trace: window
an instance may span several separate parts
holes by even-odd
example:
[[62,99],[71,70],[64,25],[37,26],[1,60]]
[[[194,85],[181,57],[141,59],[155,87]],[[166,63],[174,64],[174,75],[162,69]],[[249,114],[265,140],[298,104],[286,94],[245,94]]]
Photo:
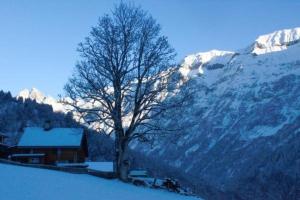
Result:
[[40,159],[38,158],[31,158],[29,162],[33,164],[39,164],[40,163]]
[[74,152],[74,160],[72,160],[76,163],[78,161],[78,157],[77,152]]
[[62,153],[61,149],[57,149],[57,157],[60,158]]

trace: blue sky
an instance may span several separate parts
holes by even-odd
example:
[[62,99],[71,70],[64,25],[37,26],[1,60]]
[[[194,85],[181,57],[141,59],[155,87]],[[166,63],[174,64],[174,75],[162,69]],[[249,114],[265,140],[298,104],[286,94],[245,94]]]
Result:
[[[71,73],[74,66],[79,57],[76,51],[77,44],[87,36],[92,26],[96,24],[98,17],[110,12],[117,0],[62,0],[53,0],[49,1],[43,0],[1,0],[0,5],[0,90],[11,91],[14,95],[24,88],[36,87],[44,93],[55,97],[63,92],[63,87]],[[171,44],[176,50],[178,54],[177,60],[181,60],[184,56],[189,54],[213,49],[230,50],[236,50],[247,46],[259,35],[285,28],[300,27],[300,1],[294,0],[259,0],[255,1],[231,0],[224,1],[207,0],[137,0],[133,1],[152,14],[162,26],[164,35],[168,36]]]

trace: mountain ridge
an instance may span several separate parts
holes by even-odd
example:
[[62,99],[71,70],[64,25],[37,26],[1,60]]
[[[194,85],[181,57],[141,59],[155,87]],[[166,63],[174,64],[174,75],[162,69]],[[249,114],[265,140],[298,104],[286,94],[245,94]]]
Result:
[[[226,193],[234,193],[237,199],[296,199],[296,188],[300,188],[300,183],[297,179],[300,172],[299,164],[300,138],[300,44],[296,41],[300,34],[296,30],[297,36],[289,37],[280,41],[290,41],[289,45],[283,44],[282,48],[269,48],[259,55],[254,51],[241,51],[231,55],[229,59],[218,59],[229,54],[217,55],[217,59],[210,58],[205,64],[200,57],[194,62],[188,62],[181,65],[189,70],[194,70],[198,73],[191,73],[181,74],[184,83],[180,90],[189,90],[188,85],[192,86],[193,94],[186,106],[171,113],[170,119],[177,115],[172,121],[166,121],[167,129],[179,124],[183,129],[176,133],[176,138],[169,136],[154,143],[147,147],[135,144],[135,149],[141,149],[143,153],[154,159],[149,167],[154,173],[162,163],[178,170],[175,177],[191,177],[186,183],[193,188],[201,181]],[[286,30],[275,35],[295,32]],[[195,188],[199,194],[203,196],[203,190]],[[269,38],[276,38],[273,34],[269,34]],[[142,161],[149,164],[150,159]],[[145,167],[142,162],[137,165]],[[195,56],[203,56],[202,53]]]
[[18,99],[22,98],[23,100],[28,99],[35,100],[37,103],[51,105],[53,109],[54,112],[61,112],[65,113],[67,112],[64,105],[60,103],[54,98],[50,96],[46,96],[40,91],[34,87],[30,89],[24,89],[20,91],[16,97]]
[[[224,65],[228,64],[233,61],[234,58],[239,55],[260,55],[282,51],[286,49],[296,45],[300,46],[298,43],[300,40],[300,27],[290,29],[284,29],[276,31],[271,33],[258,36],[257,38],[250,46],[238,51],[232,52],[234,51],[219,50],[215,49],[204,52],[199,52],[195,54],[191,54],[186,56],[181,62],[181,67],[179,71],[184,77],[191,76],[197,76],[205,73],[203,68],[208,67],[209,69],[220,68]],[[48,104],[53,106],[54,111],[59,112],[66,112],[66,108],[54,98],[50,96],[45,96],[44,94],[34,87],[30,89],[24,89],[20,91],[16,98],[19,98],[35,100],[40,103]]]

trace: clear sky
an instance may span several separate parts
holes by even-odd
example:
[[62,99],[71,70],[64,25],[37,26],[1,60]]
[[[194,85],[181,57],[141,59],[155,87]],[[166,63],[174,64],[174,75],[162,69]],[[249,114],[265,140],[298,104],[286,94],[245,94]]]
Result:
[[[15,96],[21,89],[36,87],[44,93],[55,97],[63,92],[63,87],[71,73],[74,66],[79,57],[76,51],[77,45],[87,36],[92,26],[96,24],[98,17],[110,12],[117,0],[7,0],[0,0],[0,90],[11,91]],[[164,35],[168,36],[171,44],[176,50],[178,54],[177,60],[181,60],[184,56],[189,54],[213,49],[230,50],[236,50],[247,46],[259,35],[285,28],[300,27],[300,0],[225,0],[138,0],[133,1],[152,14],[162,26]]]

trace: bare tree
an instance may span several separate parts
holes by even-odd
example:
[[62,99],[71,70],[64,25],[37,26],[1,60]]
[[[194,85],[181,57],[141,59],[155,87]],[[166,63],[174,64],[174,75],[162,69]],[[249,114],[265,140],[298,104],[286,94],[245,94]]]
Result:
[[91,32],[84,42],[79,44],[78,50],[81,55],[81,61],[76,65],[75,70],[65,87],[66,94],[71,100],[65,102],[77,110],[82,116],[85,122],[90,123],[96,122],[102,124],[102,128],[106,127],[107,130],[111,130],[115,134],[116,142],[116,152],[117,156],[116,160],[116,171],[119,178],[125,181],[127,180],[128,170],[127,155],[129,142],[134,139],[145,140],[147,136],[159,131],[161,127],[154,119],[156,119],[174,105],[163,99],[168,95],[172,95],[176,87],[170,87],[170,76],[174,71],[176,67],[171,67],[170,63],[174,58],[175,54],[173,48],[171,48],[166,37],[161,35],[161,27],[150,15],[139,7],[129,4],[121,3],[115,7],[110,15],[105,15],[99,19],[97,26],[93,27]]

